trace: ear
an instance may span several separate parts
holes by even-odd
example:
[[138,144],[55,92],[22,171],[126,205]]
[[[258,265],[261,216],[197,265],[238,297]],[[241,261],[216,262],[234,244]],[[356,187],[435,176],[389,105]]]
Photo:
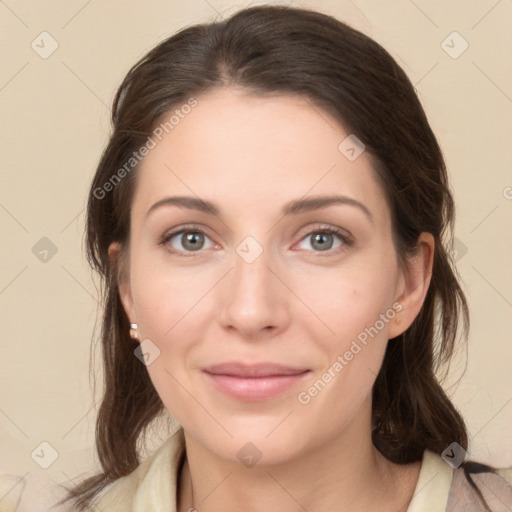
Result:
[[124,309],[130,323],[135,323],[137,322],[131,291],[129,275],[123,261],[122,248],[121,244],[117,242],[113,242],[109,247],[108,254],[111,265],[118,277],[118,286],[120,298]]
[[435,243],[433,235],[425,232],[421,234],[418,240],[418,249],[417,254],[408,259],[408,269],[402,269],[395,301],[403,307],[397,314],[394,322],[390,323],[388,331],[388,338],[391,339],[397,337],[408,329],[420,311],[429,288],[432,273]]

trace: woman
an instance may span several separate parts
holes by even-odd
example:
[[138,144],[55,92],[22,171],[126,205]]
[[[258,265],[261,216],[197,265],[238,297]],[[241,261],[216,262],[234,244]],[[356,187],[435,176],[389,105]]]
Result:
[[[120,511],[338,510],[420,511],[447,510],[508,510],[512,505],[510,473],[467,460],[468,437],[464,421],[437,381],[437,370],[450,360],[460,326],[467,337],[468,308],[450,257],[454,210],[443,156],[409,79],[389,54],[370,38],[331,17],[313,11],[279,6],[259,6],[240,11],[226,21],[189,27],[159,44],[132,68],[117,92],[113,110],[114,130],[94,178],[88,203],[87,242],[89,261],[104,279],[103,344],[105,391],[97,422],[96,441],[102,472],[69,492],[76,510],[85,510],[95,498],[99,510]],[[152,456],[140,464],[138,449],[148,426],[168,413],[180,426]]]

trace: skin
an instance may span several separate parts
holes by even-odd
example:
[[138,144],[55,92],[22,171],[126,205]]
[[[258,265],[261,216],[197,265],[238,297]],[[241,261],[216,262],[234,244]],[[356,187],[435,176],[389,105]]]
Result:
[[[405,511],[416,486],[420,462],[400,467],[386,460],[371,443],[371,389],[382,363],[387,343],[409,327],[422,306],[430,281],[434,243],[432,235],[423,232],[418,243],[419,250],[407,271],[399,267],[392,240],[390,212],[366,151],[350,162],[337,148],[348,134],[332,117],[303,98],[285,95],[266,98],[252,95],[238,88],[215,89],[197,98],[198,104],[142,161],[132,207],[129,258],[120,287],[121,299],[130,322],[137,323],[140,340],[150,339],[161,353],[147,368],[154,385],[168,411],[184,427],[187,457],[179,478],[178,511],[183,512],[193,506],[203,512],[250,510],[255,512],[276,509],[283,511],[368,510]],[[279,362],[312,370],[299,385],[262,402],[241,402],[216,390],[201,370],[206,366],[231,360]],[[296,396],[319,379],[365,328],[372,325],[397,302],[403,307],[368,343],[307,405],[299,402]],[[373,221],[355,206],[340,204],[284,217],[280,209],[291,200],[334,193],[351,197],[369,208]],[[146,215],[151,206],[167,196],[194,196],[217,203],[223,214],[217,216],[173,206],[163,206]],[[181,234],[158,246],[161,236],[190,222],[207,232],[195,252]],[[249,265],[235,250],[249,234],[260,244],[264,252]],[[315,233],[327,226],[344,230],[353,237],[351,246],[328,234],[323,252],[315,241]],[[236,453],[249,441],[261,451],[261,459],[251,468],[241,462]],[[109,250],[114,263],[123,249],[115,242]]]

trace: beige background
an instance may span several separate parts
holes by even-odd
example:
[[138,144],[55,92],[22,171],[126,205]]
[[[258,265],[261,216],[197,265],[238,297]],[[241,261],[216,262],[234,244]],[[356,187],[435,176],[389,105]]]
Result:
[[[0,217],[3,249],[0,282],[2,353],[0,360],[0,471],[36,477],[43,476],[62,482],[94,467],[93,434],[96,407],[89,380],[89,348],[95,322],[96,291],[81,248],[87,188],[109,133],[109,109],[115,90],[130,66],[151,47],[183,26],[226,16],[250,3],[213,0],[169,1],[4,1],[0,2],[0,32],[2,55],[0,78],[2,177],[0,192]],[[512,133],[512,30],[512,4],[511,0],[451,1],[404,0],[385,2],[378,0],[286,2],[315,8],[338,17],[376,39],[399,61],[415,85],[446,157],[457,206],[458,265],[471,306],[472,322],[466,374],[450,391],[466,419],[471,436],[470,457],[499,466],[512,466],[512,345],[511,341],[512,293],[512,185],[510,140]],[[39,468],[30,455],[45,440],[58,452],[58,457],[48,469]],[[31,47],[33,40],[43,52],[40,34],[45,30],[59,43],[56,51],[45,60]],[[51,240],[58,252],[47,254],[45,263],[33,248],[43,236]],[[460,377],[465,361],[463,356],[450,376],[451,384]],[[465,52],[453,59],[466,40],[469,46]]]

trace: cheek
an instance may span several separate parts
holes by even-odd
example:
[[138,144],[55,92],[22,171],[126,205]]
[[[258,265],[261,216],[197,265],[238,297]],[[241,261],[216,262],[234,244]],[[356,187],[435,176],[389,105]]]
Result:
[[299,327],[316,346],[316,350],[322,353],[323,365],[307,385],[301,390],[303,394],[297,400],[302,404],[307,404],[315,410],[322,411],[329,410],[336,424],[352,415],[369,395],[374,382],[382,364],[388,340],[388,326],[397,312],[392,308],[395,273],[395,269],[376,264],[372,267],[365,265],[335,270],[329,275],[318,273],[315,280],[315,286],[300,285],[297,289],[306,304],[311,304],[314,315],[297,315],[300,323]]
[[352,272],[338,276],[333,275],[329,279],[316,281],[320,284],[329,285],[328,293],[320,293],[316,287],[311,288],[304,302],[311,301],[316,307],[314,311],[321,320],[303,317],[299,329],[307,331],[307,336],[316,346],[316,351],[322,354],[323,364],[304,387],[300,389],[297,398],[299,410],[314,418],[322,416],[324,423],[324,428],[334,434],[355,416],[362,405],[370,396],[373,385],[381,367],[388,340],[387,333],[388,325],[395,315],[390,288],[390,277],[382,276],[378,280],[369,272]]
[[[386,339],[388,322],[395,316],[392,308],[395,272],[392,268],[385,270],[383,266],[366,267],[353,265],[349,268],[334,269],[330,272],[317,272],[313,280],[310,276],[307,280],[295,280],[293,288],[296,294],[308,307],[309,311],[303,308],[303,314],[297,316],[297,321],[302,322],[302,328],[307,330],[314,340],[323,340],[324,347],[337,351],[348,349],[352,340],[358,337],[363,340],[368,329],[377,323],[378,337]],[[377,337],[372,329],[373,338]],[[381,319],[384,314],[384,323]]]
[[162,341],[171,338],[187,324],[194,314],[194,308],[207,291],[210,286],[209,278],[199,271],[191,266],[186,268],[173,268],[169,265],[163,265],[152,260],[143,254],[139,257],[134,255],[131,273],[131,284],[132,294],[142,334],[147,337]]
[[181,422],[186,421],[182,413],[190,408],[190,397],[184,389],[190,389],[188,370],[186,365],[188,352],[198,338],[195,325],[195,316],[200,309],[198,301],[205,293],[207,289],[205,278],[190,270],[176,269],[172,270],[169,266],[159,264],[142,253],[138,254],[134,253],[131,260],[132,264],[130,277],[132,294],[142,340],[149,339],[156,347],[158,355],[146,368],[156,390],[170,414]]

